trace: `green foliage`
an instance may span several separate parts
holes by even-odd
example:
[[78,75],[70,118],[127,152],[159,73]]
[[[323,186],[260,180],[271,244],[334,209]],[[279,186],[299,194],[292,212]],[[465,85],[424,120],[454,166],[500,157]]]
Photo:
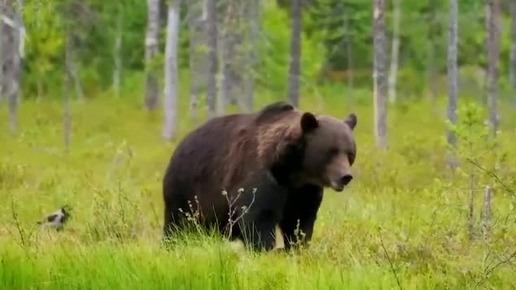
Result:
[[[88,98],[111,87],[114,67],[114,48],[116,36],[121,32],[122,38],[121,56],[123,68],[123,78],[141,74],[144,69],[144,42],[147,18],[146,1],[126,0],[111,2],[95,0],[80,1],[72,0],[61,1],[51,0],[39,1],[29,0],[24,3],[24,22],[26,26],[27,36],[23,76],[24,95],[28,98],[45,95],[58,97],[62,93],[64,24],[71,25],[76,42],[75,53],[81,81]],[[303,14],[302,69],[305,84],[312,85],[321,67],[337,70],[355,70],[355,87],[369,88],[371,81],[370,73],[360,73],[371,71],[373,58],[372,41],[372,6],[370,2],[357,0],[313,0],[305,2]],[[448,17],[448,1],[413,1],[403,0],[401,10],[400,77],[405,77],[398,85],[398,89],[409,99],[427,89],[425,73],[431,60],[441,75],[446,73],[446,52]],[[260,65],[257,75],[262,88],[268,89],[280,94],[284,91],[289,62],[290,16],[290,0],[261,1],[260,25],[262,30],[258,58]],[[478,1],[462,1],[459,13],[459,65],[464,66],[476,66],[485,67],[487,54],[485,50],[486,33],[484,4]],[[502,13],[501,30],[500,83],[507,83],[510,46],[510,21],[508,13]],[[188,69],[188,30],[186,24],[188,5],[182,5],[179,59],[180,70]],[[387,52],[389,51],[392,34],[392,2],[386,1]],[[162,4],[160,16],[160,51],[164,50],[166,19],[166,5]],[[435,59],[429,60],[430,47],[432,38],[435,43]],[[163,57],[158,57],[154,63],[162,72]],[[348,63],[348,47],[351,47],[352,63]],[[440,93],[445,91],[444,86],[439,86]],[[351,41],[350,46],[346,45],[346,38]],[[412,76],[403,74],[408,71]],[[505,91],[504,96],[511,95]]]
[[42,94],[48,89],[49,82],[44,79],[50,79],[50,75],[56,77],[56,72],[61,71],[62,61],[61,59],[64,41],[64,35],[62,29],[62,20],[55,15],[56,5],[51,1],[26,1],[24,5],[23,14],[24,19],[27,19],[25,24],[26,28],[25,52],[26,66],[24,73],[24,88],[35,91]]
[[[307,5],[304,30],[305,29],[310,37],[314,37],[324,45],[326,51],[324,60],[334,69],[349,69],[371,67],[372,65],[372,27],[371,21],[372,15],[371,3],[357,0],[341,1],[343,0],[319,0]],[[347,62],[347,48],[345,44],[346,36],[351,41],[351,45],[353,61],[353,68]]]
[[[486,186],[491,186],[515,198],[512,186],[508,188],[506,184],[514,183],[513,171],[509,161],[509,153],[508,148],[503,147],[503,138],[504,132],[497,132],[495,137],[488,122],[488,116],[486,110],[474,102],[468,102],[459,107],[458,114],[459,122],[455,126],[448,124],[457,137],[457,146],[450,148],[453,154],[458,158],[461,165],[459,168],[459,174],[464,177],[464,185],[467,185],[471,190],[482,189]],[[500,180],[506,181],[500,185]]]
[[[268,5],[264,5],[263,18],[263,31],[260,46],[260,64],[257,72],[258,76],[258,80],[265,88],[273,90],[279,93],[286,92],[288,80],[288,74],[290,59],[290,37],[291,31],[289,26],[283,25],[285,23],[290,23],[288,15],[285,11],[277,9],[273,3],[268,3]],[[324,58],[323,46],[315,40],[309,38],[303,32],[301,41],[302,45],[301,49],[302,53],[301,66],[302,77],[301,81],[309,81],[315,79]]]
[[[459,123],[454,126],[450,126],[452,130],[457,136],[457,147],[451,148],[453,153],[462,160],[465,167],[478,172],[480,168],[476,168],[470,163],[472,162],[497,174],[497,169],[507,161],[508,151],[502,148],[499,141],[501,132],[497,132],[497,135],[493,137],[491,128],[488,123],[486,110],[474,102],[469,102],[459,107],[458,113]],[[490,182],[496,182],[494,179]]]

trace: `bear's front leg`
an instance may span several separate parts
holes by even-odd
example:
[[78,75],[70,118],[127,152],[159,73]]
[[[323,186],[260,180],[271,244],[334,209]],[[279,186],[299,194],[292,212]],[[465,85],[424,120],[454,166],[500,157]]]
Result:
[[256,251],[263,251],[261,250],[270,251],[275,247],[276,242],[275,231],[275,227],[278,221],[275,212],[268,210],[262,210],[250,216],[245,216],[240,223],[240,228],[245,244]]
[[301,245],[305,245],[311,240],[314,226],[319,208],[322,201],[323,193],[323,189],[319,187],[310,185],[306,185],[303,187],[289,192],[283,215],[279,225],[283,233],[284,242],[286,251],[289,251],[293,247]]
[[[268,251],[273,249],[276,243],[275,232],[275,228],[281,217],[287,198],[288,192],[286,188],[278,184],[269,171],[264,171],[256,173],[248,184],[247,189],[240,197],[243,197],[242,202],[236,203],[239,211],[245,209],[238,223],[244,242],[256,250],[264,250]],[[249,188],[255,188],[251,192]]]

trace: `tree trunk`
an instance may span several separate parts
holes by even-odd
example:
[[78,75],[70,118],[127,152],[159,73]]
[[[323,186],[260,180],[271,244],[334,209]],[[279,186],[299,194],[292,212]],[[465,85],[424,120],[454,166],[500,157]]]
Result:
[[219,83],[218,110],[218,114],[224,114],[228,104],[237,105],[240,111],[250,111],[252,108],[252,91],[254,91],[254,85],[252,77],[256,55],[252,55],[257,45],[255,42],[258,38],[258,25],[257,21],[259,5],[256,0],[250,0],[248,1],[225,1],[222,10],[225,17],[219,24],[219,39],[218,44],[220,49],[219,54]]
[[221,15],[226,16],[222,19],[219,19],[218,40],[217,42],[218,46],[218,65],[219,63],[218,72],[218,90],[219,92],[216,104],[216,110],[218,116],[224,114],[228,101],[235,102],[232,90],[234,86],[233,67],[232,63],[237,56],[235,54],[235,36],[236,32],[233,30],[240,29],[235,24],[235,15],[236,13],[235,4],[230,1],[224,1],[222,9],[223,13]]
[[348,88],[351,93],[353,90],[354,83],[353,74],[354,65],[353,64],[353,44],[352,39],[350,33],[350,12],[346,10],[345,15],[344,25],[345,35],[346,49],[347,65],[347,69],[349,73],[348,80]]
[[[4,63],[6,58],[4,52],[6,49],[7,42],[6,37],[7,36],[4,30],[4,26],[7,26],[1,18],[0,20],[0,74],[0,106],[3,101],[4,101],[5,95],[5,85],[7,82],[5,81],[4,72]],[[6,10],[3,5],[5,4],[1,1],[0,4],[0,11],[1,15],[5,15],[6,14]]]
[[374,21],[373,27],[374,33],[374,96],[375,100],[374,107],[374,114],[375,118],[374,123],[375,134],[378,148],[386,149],[387,145],[387,111],[385,75],[386,52],[385,45],[385,31],[384,8],[385,7],[384,0],[374,0],[374,15],[373,13]]
[[72,52],[72,37],[68,27],[65,36],[65,71],[63,83],[63,139],[64,143],[65,151],[69,151],[71,140],[71,121],[70,98],[70,89],[72,74],[71,54]]
[[[75,51],[76,47],[72,44],[70,49],[71,49],[69,57],[69,64],[71,76],[74,82],[75,91],[76,97],[80,102],[84,101],[84,95],[81,82],[80,80],[78,64],[75,58]],[[71,36],[73,40],[74,39],[73,34]]]
[[208,64],[207,91],[207,100],[208,118],[214,117],[216,112],[217,86],[216,80],[217,70],[217,25],[216,0],[207,0],[207,30],[206,28],[209,52],[208,53]]
[[492,201],[493,189],[490,185],[485,188],[484,195],[484,199],[483,208],[481,212],[481,223],[480,230],[484,237],[485,241],[488,237],[490,233],[491,221],[492,205]]
[[[458,0],[450,0],[449,25],[448,52],[448,58],[447,62],[448,70],[448,107],[447,111],[448,119],[454,126],[457,122],[457,117],[456,112],[457,108],[458,88],[458,52],[457,48],[458,44],[458,15],[459,9],[458,4]],[[457,143],[455,134],[452,130],[448,130],[447,135],[447,141],[454,149]],[[455,169],[457,165],[457,161],[454,155],[449,157],[449,164],[452,169]]]
[[180,10],[180,0],[169,0],[167,28],[165,58],[165,90],[164,111],[165,115],[162,136],[166,140],[172,140],[175,134],[177,125],[177,110],[178,88],[178,71],[177,67],[178,59],[179,18]]
[[437,65],[435,62],[437,61],[436,54],[437,56],[437,51],[435,43],[435,40],[431,39],[429,44],[430,48],[429,47],[428,70],[428,74],[430,90],[430,96],[432,104],[433,104],[434,110],[437,105],[438,87],[437,83],[438,79],[437,69]]
[[510,61],[510,76],[511,86],[513,90],[516,90],[516,0],[510,0],[511,30],[511,38]]
[[292,105],[297,106],[299,105],[300,75],[301,47],[301,40],[302,18],[302,0],[292,0],[291,11],[291,31],[290,54],[289,82],[288,93],[288,98]]
[[198,122],[199,99],[201,90],[206,87],[207,71],[207,55],[202,48],[207,43],[205,39],[206,23],[206,10],[207,0],[200,0],[196,1],[188,1],[188,15],[187,17],[189,33],[189,56],[190,78],[190,106],[189,104],[190,118],[194,124]]
[[21,1],[5,0],[2,3],[2,10],[3,20],[1,23],[2,45],[2,90],[0,94],[7,98],[9,114],[9,130],[14,133],[17,129],[17,115],[18,107],[21,71],[21,57],[20,53],[22,48],[22,40],[21,33],[23,25],[21,15],[21,9],[23,4]]
[[499,124],[498,115],[498,87],[499,65],[500,44],[499,27],[500,4],[500,0],[487,0],[489,10],[488,20],[489,24],[488,29],[488,62],[487,75],[488,99],[490,114],[491,136],[496,136]]
[[243,19],[248,20],[249,28],[246,39],[249,44],[246,47],[244,64],[245,63],[243,86],[244,94],[243,92],[244,98],[242,105],[243,109],[248,112],[252,111],[254,106],[255,74],[257,67],[258,59],[257,46],[258,48],[260,25],[260,2],[257,0],[248,0],[245,4],[244,11],[245,11]]
[[122,9],[119,5],[116,25],[115,40],[113,54],[114,61],[113,80],[113,89],[115,97],[117,98],[120,96],[120,92],[122,64],[122,44],[123,14]]
[[159,86],[156,74],[156,66],[153,62],[159,50],[159,43],[158,39],[159,33],[159,16],[160,0],[147,0],[148,8],[147,30],[145,40],[145,49],[146,81],[146,87],[145,106],[147,110],[154,110],[157,108],[159,96]]
[[400,35],[401,9],[401,0],[394,0],[394,12],[393,21],[394,21],[392,45],[391,51],[390,70],[388,80],[388,89],[389,101],[394,104],[396,100],[396,86],[398,67],[398,61],[400,40],[399,33]]
[[437,9],[436,7],[435,0],[429,0],[429,17],[428,22],[430,27],[429,28],[428,39],[429,37],[429,46],[428,69],[428,78],[430,86],[431,101],[432,101],[434,111],[436,110],[438,89],[437,84],[438,79],[437,68],[437,60],[436,56],[438,51],[436,39],[436,32],[438,23],[436,20]]
[[[489,30],[490,32],[490,7],[489,0],[484,0],[484,21],[486,34],[485,35],[485,40],[484,45],[485,51],[488,56],[490,48]],[[483,85],[486,93],[480,95],[481,101],[484,106],[489,107],[489,76],[488,67],[487,69],[482,70],[484,79]],[[487,59],[487,63],[486,67],[490,66],[489,65],[489,59]]]

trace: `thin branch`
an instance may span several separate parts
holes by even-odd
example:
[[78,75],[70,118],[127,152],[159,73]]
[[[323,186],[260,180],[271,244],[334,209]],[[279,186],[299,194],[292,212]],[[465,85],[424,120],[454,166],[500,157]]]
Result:
[[386,256],[388,260],[390,267],[391,270],[396,280],[398,286],[400,290],[402,290],[403,289],[401,285],[400,281],[395,269],[392,261],[384,245],[383,239],[381,234],[380,232],[380,237],[382,249],[383,249]]
[[468,161],[476,167],[488,175],[493,178],[509,193],[514,197],[516,197],[516,194],[515,194],[513,189],[499,178],[496,174],[489,170],[483,167],[475,160],[469,157],[468,156],[467,161]]
[[475,287],[477,287],[486,280],[493,271],[497,268],[503,265],[503,264],[507,264],[512,265],[511,260],[516,257],[516,249],[512,254],[505,258],[501,260],[496,264],[490,268],[489,269],[489,265],[484,271],[483,276],[476,284]]

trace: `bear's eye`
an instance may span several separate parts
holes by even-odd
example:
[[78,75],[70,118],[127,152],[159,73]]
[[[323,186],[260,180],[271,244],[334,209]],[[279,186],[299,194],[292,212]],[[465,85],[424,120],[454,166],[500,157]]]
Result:
[[350,163],[350,165],[353,165],[355,158],[355,154],[351,153],[348,153],[348,159]]
[[332,156],[337,155],[339,151],[338,148],[334,147],[333,147],[329,149],[328,154],[328,155]]

